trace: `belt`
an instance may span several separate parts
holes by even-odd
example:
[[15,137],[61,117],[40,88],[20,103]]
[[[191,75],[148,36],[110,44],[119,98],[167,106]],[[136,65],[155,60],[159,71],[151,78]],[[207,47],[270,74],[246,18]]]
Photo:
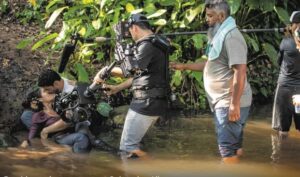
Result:
[[133,97],[136,99],[140,99],[155,98],[162,99],[167,97],[167,92],[165,88],[151,88],[153,89],[143,90],[133,90]]

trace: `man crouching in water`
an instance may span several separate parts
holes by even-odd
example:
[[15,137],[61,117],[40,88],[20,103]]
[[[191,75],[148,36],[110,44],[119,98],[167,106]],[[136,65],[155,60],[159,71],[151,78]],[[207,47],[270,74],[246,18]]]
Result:
[[[129,31],[135,43],[136,48],[133,55],[136,62],[132,67],[137,69],[133,71],[129,71],[129,68],[124,68],[114,67],[111,73],[113,75],[125,75],[129,72],[133,77],[118,85],[106,85],[105,87],[110,89],[107,94],[114,94],[124,89],[129,88],[133,91],[133,97],[125,121],[120,144],[120,150],[129,157],[145,157],[146,154],[140,148],[140,143],[143,137],[149,128],[160,116],[164,116],[167,108],[167,89],[169,85],[166,78],[168,77],[166,70],[168,68],[166,51],[154,45],[151,41],[154,36],[149,22],[145,16],[141,14],[132,14],[128,21]],[[94,77],[94,82],[102,82],[99,76],[101,76],[106,69],[104,68]]]

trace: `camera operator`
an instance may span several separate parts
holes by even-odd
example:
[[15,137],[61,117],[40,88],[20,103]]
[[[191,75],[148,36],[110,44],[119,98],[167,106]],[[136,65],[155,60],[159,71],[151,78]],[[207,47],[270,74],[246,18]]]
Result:
[[[104,85],[104,87],[108,89],[107,94],[109,95],[114,94],[124,89],[131,88],[133,96],[125,121],[120,144],[120,150],[130,157],[136,156],[141,157],[146,155],[146,153],[140,149],[139,143],[151,125],[153,125],[160,116],[164,116],[167,106],[167,89],[169,85],[167,79],[168,75],[166,71],[168,66],[167,61],[167,52],[154,45],[151,40],[154,36],[149,22],[145,16],[141,14],[132,14],[128,21],[129,31],[135,43],[133,55],[136,66],[129,66],[129,68],[136,68],[132,71],[131,69],[132,77],[118,85]],[[125,72],[128,72],[128,68],[113,67],[111,74],[115,76],[126,75]],[[94,79],[94,82],[103,82],[100,78],[104,73],[107,68],[107,66],[98,72]]]

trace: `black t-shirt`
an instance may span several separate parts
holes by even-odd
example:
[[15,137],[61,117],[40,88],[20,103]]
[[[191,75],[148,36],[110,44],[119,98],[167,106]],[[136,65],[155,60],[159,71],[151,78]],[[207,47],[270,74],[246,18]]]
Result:
[[278,63],[280,66],[280,71],[279,75],[278,82],[279,85],[288,86],[300,86],[300,53],[296,46],[294,39],[291,37],[287,37],[282,40],[280,46],[280,51],[278,57]]
[[[166,88],[168,85],[166,77],[166,54],[160,49],[155,46],[148,40],[137,41],[137,52],[135,56],[140,69],[147,71],[141,75],[135,75],[133,79],[132,88]],[[142,99],[133,99],[130,106],[132,110],[144,115],[153,116],[164,116],[166,112],[167,106],[167,99],[158,99],[154,98]]]

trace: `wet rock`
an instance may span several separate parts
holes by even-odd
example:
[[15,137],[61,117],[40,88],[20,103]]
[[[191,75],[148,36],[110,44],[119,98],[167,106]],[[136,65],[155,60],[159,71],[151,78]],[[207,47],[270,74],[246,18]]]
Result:
[[0,147],[3,147],[1,148],[6,147],[4,148],[9,147],[16,147],[19,143],[18,139],[13,136],[12,136],[8,134],[0,133]]

